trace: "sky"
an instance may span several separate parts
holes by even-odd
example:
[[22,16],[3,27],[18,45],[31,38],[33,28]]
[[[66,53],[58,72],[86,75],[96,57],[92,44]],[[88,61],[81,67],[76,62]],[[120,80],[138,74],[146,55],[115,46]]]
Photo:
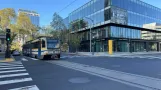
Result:
[[[78,8],[89,1],[91,0],[77,0],[71,5],[67,8],[65,8],[62,12],[61,10],[69,4],[75,0],[0,0],[0,9],[7,8],[14,8],[17,13],[18,9],[32,10],[38,12],[40,15],[40,26],[44,26],[49,25],[52,19],[52,17],[55,11],[56,12],[60,12],[59,15],[63,18],[67,17],[69,13]],[[161,8],[161,3],[160,3],[161,1],[159,0],[140,0],[146,2],[155,6]]]

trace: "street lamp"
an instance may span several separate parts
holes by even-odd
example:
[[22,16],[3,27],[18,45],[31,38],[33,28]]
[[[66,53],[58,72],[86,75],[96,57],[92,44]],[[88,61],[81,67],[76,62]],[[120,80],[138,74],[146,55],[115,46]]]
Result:
[[[92,51],[92,39],[91,41],[92,37],[92,31],[91,33],[92,28],[90,24],[90,54]],[[92,18],[86,17],[85,18],[90,20],[92,23],[94,27],[94,20],[90,19]]]

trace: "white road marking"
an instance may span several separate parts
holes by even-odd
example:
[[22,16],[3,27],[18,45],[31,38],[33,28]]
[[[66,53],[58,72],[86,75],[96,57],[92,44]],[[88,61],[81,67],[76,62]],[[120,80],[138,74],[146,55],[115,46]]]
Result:
[[0,68],[0,70],[5,70],[16,69],[21,69],[25,67],[13,67],[11,68]]
[[10,63],[0,63],[0,67],[2,65],[22,65],[22,63],[17,64],[16,62],[16,64]]
[[21,69],[23,70],[17,70],[5,71],[0,71],[0,74],[5,73],[7,73],[18,72],[26,71],[26,69]]
[[37,60],[39,59],[31,58],[33,60]]
[[23,58],[20,59],[23,61],[29,61],[27,59]]
[[21,63],[21,61],[15,61],[13,62],[9,62],[12,63]]
[[10,77],[23,76],[30,75],[27,73],[22,73],[18,74],[14,74],[4,75],[0,75],[0,78],[5,78]]
[[140,58],[145,59],[143,58],[148,59],[161,59],[161,57],[153,56],[113,56],[115,57],[119,57],[132,58]]
[[0,68],[5,67],[22,67],[24,65],[4,65],[0,66]]
[[10,89],[8,90],[39,90],[39,88],[35,85],[31,86],[21,87],[20,88]]
[[23,78],[21,79],[9,80],[4,81],[0,81],[0,85],[10,84],[23,82],[32,81],[32,78]]
[[63,61],[52,61],[51,63],[57,64],[57,65],[72,69],[77,70],[79,71],[88,73],[94,75],[106,78],[107,79],[113,80],[116,81],[129,85],[148,90],[160,90],[161,88],[161,79],[155,78],[150,77],[146,76],[139,75],[127,73],[113,70],[97,67],[81,64],[71,62]]

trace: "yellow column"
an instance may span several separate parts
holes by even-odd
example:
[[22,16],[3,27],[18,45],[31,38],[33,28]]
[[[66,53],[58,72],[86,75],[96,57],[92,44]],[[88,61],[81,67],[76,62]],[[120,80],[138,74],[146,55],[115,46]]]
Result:
[[109,48],[108,46],[109,49],[109,54],[112,55],[113,53],[113,40],[109,40],[108,43]]

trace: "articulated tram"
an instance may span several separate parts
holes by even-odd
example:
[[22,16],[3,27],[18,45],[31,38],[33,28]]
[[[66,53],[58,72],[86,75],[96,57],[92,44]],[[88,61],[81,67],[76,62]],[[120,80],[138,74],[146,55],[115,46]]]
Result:
[[50,37],[40,37],[34,40],[30,41],[28,41],[25,45],[24,43],[23,48],[22,52],[23,50],[23,55],[24,55],[40,59],[49,58],[55,59],[59,59],[60,57],[60,52],[61,54],[60,49],[60,41],[58,39],[54,39]]

